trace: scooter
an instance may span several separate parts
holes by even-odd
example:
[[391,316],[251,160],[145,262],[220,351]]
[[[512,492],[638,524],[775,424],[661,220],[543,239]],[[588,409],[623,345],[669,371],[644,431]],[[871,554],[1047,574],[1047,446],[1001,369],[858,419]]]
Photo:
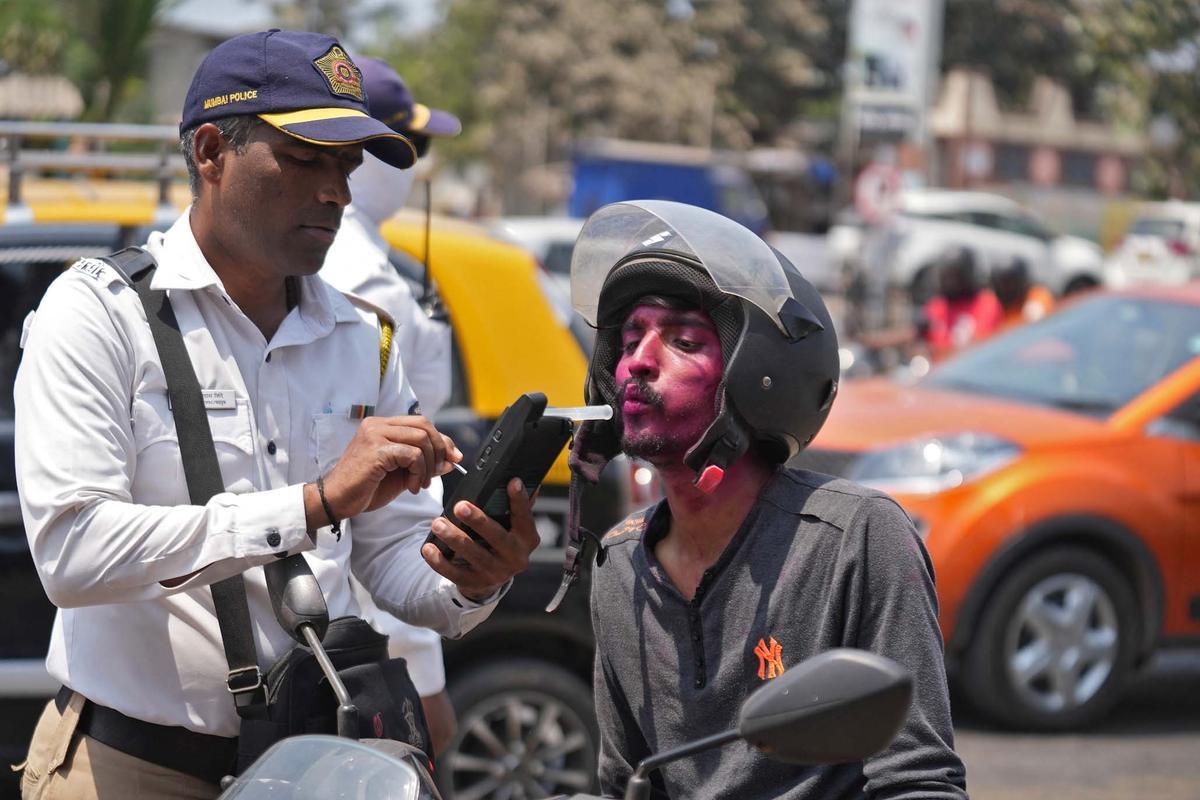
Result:
[[[911,702],[912,679],[903,667],[884,657],[864,651],[835,648],[792,667],[751,694],[742,705],[736,728],[641,760],[625,791],[625,800],[646,800],[650,795],[650,773],[668,763],[742,739],[774,759],[790,763],[817,765],[860,761],[884,748],[897,733]],[[310,735],[279,741],[228,787],[218,800],[314,800],[318,798],[358,798],[362,800],[442,800],[433,781],[421,764],[423,754],[397,742]],[[326,657],[319,660],[333,687],[339,685]],[[553,800],[598,800],[591,795],[558,796]],[[318,638],[304,633],[307,643],[323,655]],[[297,616],[299,626],[312,623]]]
[[336,719],[337,736],[307,735],[283,740],[270,748],[240,777],[226,776],[221,782],[222,798],[343,798],[425,800],[442,800],[427,767],[427,754],[409,744],[389,739],[358,740],[359,714],[345,685],[321,642],[329,624],[328,608],[318,581],[300,555],[264,566],[269,597],[278,622],[294,639],[310,648],[337,700]]

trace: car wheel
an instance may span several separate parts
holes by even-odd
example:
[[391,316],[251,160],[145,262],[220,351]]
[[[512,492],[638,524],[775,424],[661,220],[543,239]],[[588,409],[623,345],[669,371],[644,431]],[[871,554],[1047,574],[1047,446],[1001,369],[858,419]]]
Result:
[[988,602],[967,654],[965,685],[971,700],[983,711],[1002,724],[1028,729],[1052,730],[1074,728],[1094,722],[1109,711],[1131,669],[1137,632],[1138,611],[1134,594],[1127,581],[1106,559],[1085,548],[1063,547],[1040,552],[1023,561],[1007,575]]
[[593,789],[597,771],[598,736],[590,687],[570,672],[547,662],[530,659],[510,659],[479,667],[450,682],[449,692],[458,716],[458,728],[449,747],[438,761],[437,782],[447,800],[501,800],[531,800],[561,793],[574,794]]

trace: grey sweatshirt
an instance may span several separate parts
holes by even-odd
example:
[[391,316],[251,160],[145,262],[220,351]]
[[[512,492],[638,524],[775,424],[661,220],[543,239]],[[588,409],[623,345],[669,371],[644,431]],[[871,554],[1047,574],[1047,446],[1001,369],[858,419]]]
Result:
[[891,746],[864,762],[822,767],[805,767],[774,762],[741,741],[667,765],[655,779],[655,797],[817,800],[849,798],[966,798],[964,766],[955,752],[932,569],[926,551],[906,514],[889,497],[846,481],[804,471],[780,469],[766,486],[742,526],[713,567],[706,572],[691,603],[683,598],[654,558],[653,547],[669,530],[671,512],[666,502],[626,519],[603,538],[608,560],[593,570],[591,606],[597,649],[595,667],[596,708],[601,732],[600,779],[605,796],[620,796],[637,762],[648,755],[735,727],[739,706],[749,693],[783,669],[836,646],[858,648],[886,655],[908,668],[914,679],[913,701],[907,719]]

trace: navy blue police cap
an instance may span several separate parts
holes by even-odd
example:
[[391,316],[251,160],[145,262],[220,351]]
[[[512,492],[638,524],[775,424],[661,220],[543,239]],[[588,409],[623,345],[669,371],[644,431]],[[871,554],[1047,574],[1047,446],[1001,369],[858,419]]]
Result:
[[368,57],[362,57],[358,60],[367,94],[370,114],[397,131],[409,135],[414,134],[437,137],[453,137],[461,134],[462,126],[460,120],[451,113],[416,102],[411,92],[401,77],[386,62]]
[[254,115],[284,133],[309,143],[327,147],[362,143],[365,149],[386,163],[399,168],[412,167],[417,155],[409,139],[370,115],[361,72],[335,38],[317,33],[273,30],[234,37],[214,47],[198,68],[185,99],[180,132],[228,116]]

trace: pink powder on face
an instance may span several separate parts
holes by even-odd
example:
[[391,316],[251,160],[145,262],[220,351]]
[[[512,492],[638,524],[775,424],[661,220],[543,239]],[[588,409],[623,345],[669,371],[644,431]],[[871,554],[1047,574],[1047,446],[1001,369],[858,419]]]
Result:
[[723,372],[723,359],[719,338],[707,315],[697,311],[686,312],[643,304],[633,309],[623,331],[623,350],[614,373],[619,386],[618,408],[622,413],[624,433],[623,449],[630,454],[654,460],[680,456],[699,439],[715,417],[715,397]]

